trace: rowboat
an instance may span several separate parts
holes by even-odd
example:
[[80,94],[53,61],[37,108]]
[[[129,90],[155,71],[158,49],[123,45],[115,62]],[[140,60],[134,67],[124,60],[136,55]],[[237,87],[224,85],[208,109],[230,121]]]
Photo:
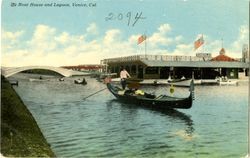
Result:
[[238,81],[236,80],[228,80],[226,81],[219,81],[219,84],[222,85],[236,85],[237,86],[238,85]]
[[87,83],[84,77],[81,81],[80,79],[74,80],[75,85],[76,84],[79,84],[86,85]]
[[107,82],[107,87],[110,92],[119,100],[123,102],[132,103],[137,104],[135,105],[146,106],[151,108],[164,109],[188,109],[192,107],[193,100],[194,96],[194,85],[193,80],[191,80],[189,89],[190,93],[188,97],[184,98],[175,97],[166,95],[161,95],[157,96],[138,90],[128,89],[130,90],[122,90],[120,87],[116,86],[110,82]]
[[29,81],[32,82],[39,81],[37,82],[50,81],[49,79],[41,79],[29,78]]

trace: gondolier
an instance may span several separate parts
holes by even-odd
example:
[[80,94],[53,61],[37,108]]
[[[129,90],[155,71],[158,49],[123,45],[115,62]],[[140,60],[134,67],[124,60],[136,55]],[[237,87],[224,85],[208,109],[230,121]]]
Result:
[[126,84],[126,79],[129,77],[131,77],[129,73],[127,72],[125,68],[122,68],[121,73],[120,71],[120,75],[121,81],[122,89],[125,90]]

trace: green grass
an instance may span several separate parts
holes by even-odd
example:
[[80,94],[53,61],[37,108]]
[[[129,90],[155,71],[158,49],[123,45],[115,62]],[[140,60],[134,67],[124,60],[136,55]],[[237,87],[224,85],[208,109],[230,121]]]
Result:
[[8,81],[3,77],[1,77],[1,152],[4,156],[13,157],[55,157],[55,155],[49,146],[49,145],[40,130],[35,120],[20,98],[13,89]]

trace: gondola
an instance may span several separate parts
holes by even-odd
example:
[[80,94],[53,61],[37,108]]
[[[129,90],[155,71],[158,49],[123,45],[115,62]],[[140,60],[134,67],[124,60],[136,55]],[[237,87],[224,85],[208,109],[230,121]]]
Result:
[[129,103],[133,103],[137,105],[144,106],[152,108],[163,109],[188,109],[192,107],[192,105],[194,94],[194,87],[193,80],[191,80],[190,87],[189,89],[190,93],[188,97],[186,98],[181,98],[164,95],[157,96],[150,94],[144,92],[142,96],[142,94],[136,94],[136,91],[134,90],[125,90],[125,91],[109,82],[107,83],[107,87],[108,89],[118,100]]

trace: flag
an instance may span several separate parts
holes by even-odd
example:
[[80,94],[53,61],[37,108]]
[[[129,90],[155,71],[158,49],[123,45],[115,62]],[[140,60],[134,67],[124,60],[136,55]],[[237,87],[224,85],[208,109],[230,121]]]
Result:
[[146,35],[141,35],[138,39],[138,43],[136,44],[139,44],[146,40]]
[[199,39],[194,42],[194,48],[195,50],[201,46],[203,43],[204,45],[204,40],[202,35]]

